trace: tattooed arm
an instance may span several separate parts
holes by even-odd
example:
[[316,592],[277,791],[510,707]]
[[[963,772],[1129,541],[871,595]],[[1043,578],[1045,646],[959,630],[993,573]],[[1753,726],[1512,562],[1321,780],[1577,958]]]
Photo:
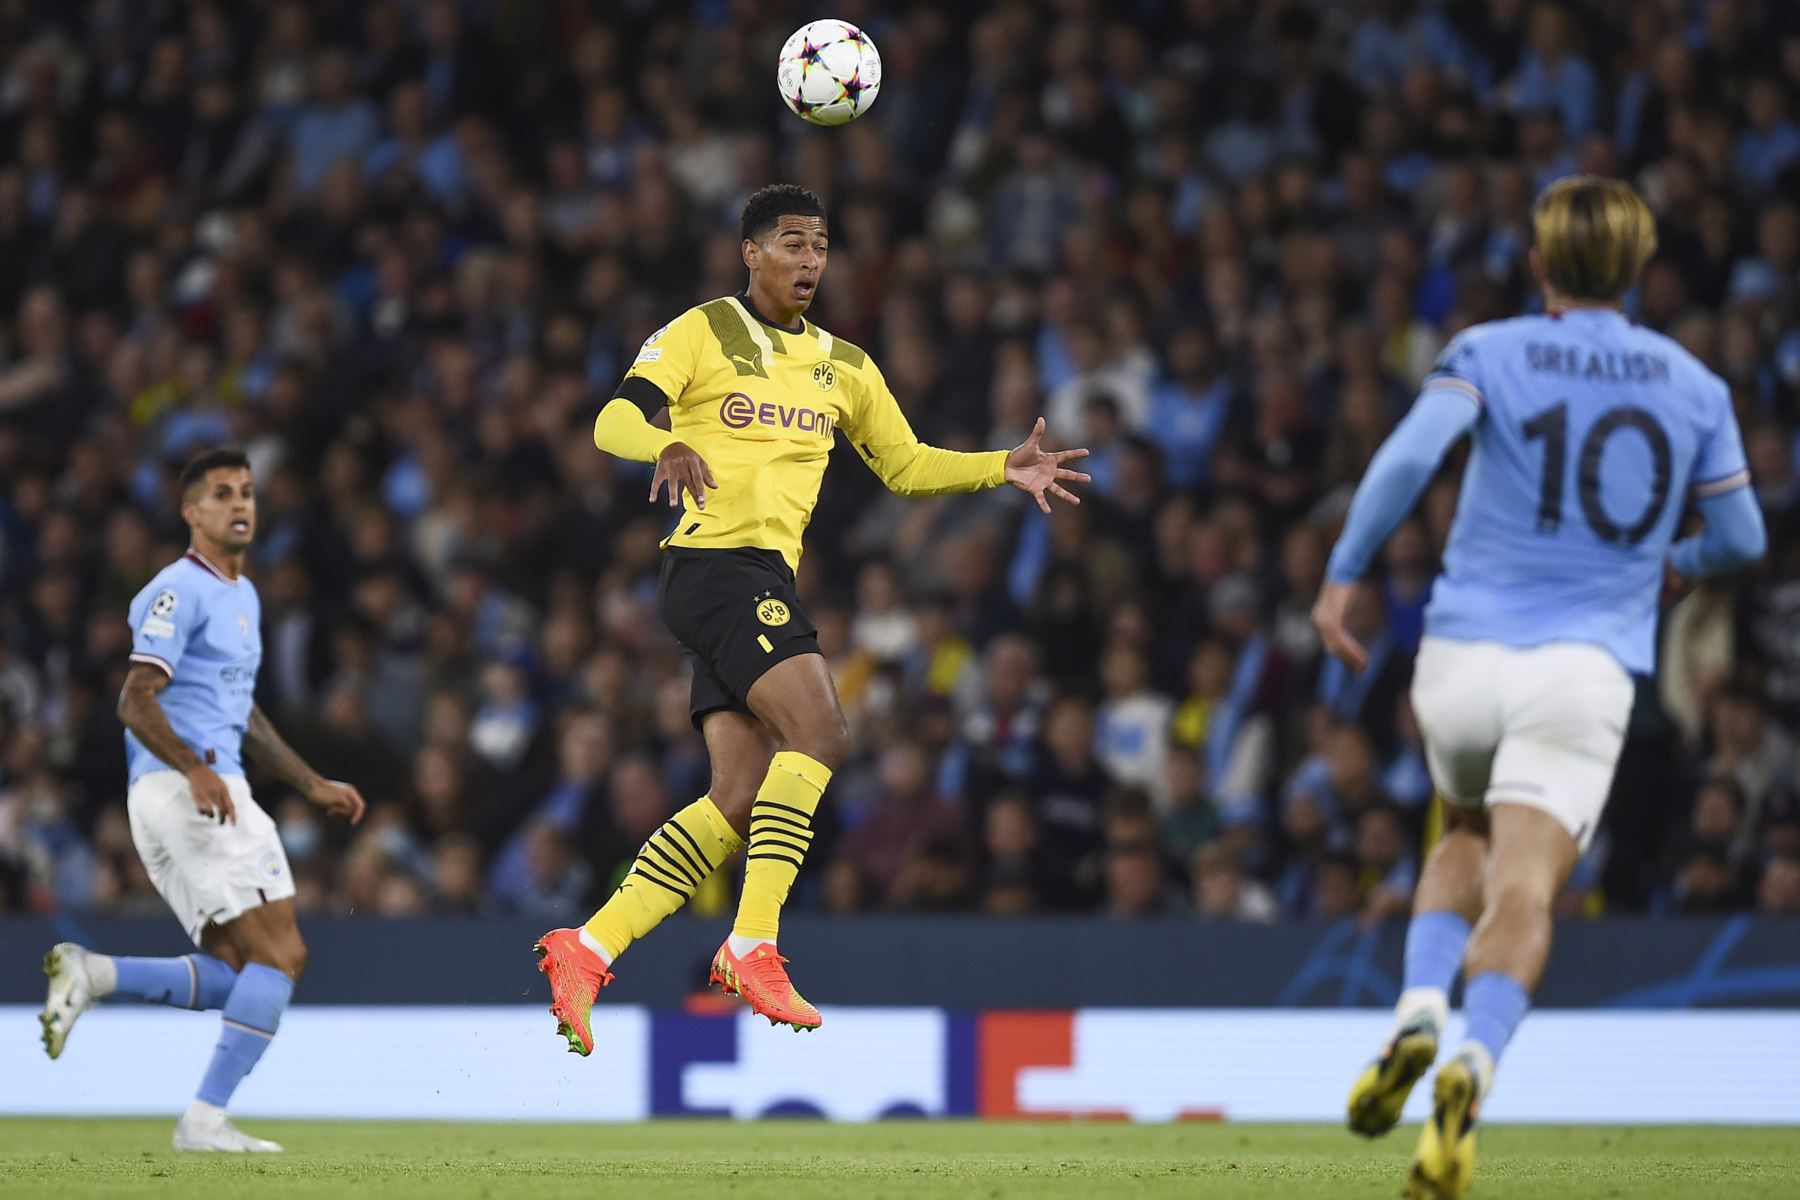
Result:
[[170,683],[170,676],[161,666],[136,661],[130,668],[117,703],[119,719],[142,744],[165,763],[186,776],[196,810],[205,816],[218,818],[221,823],[236,823],[235,807],[224,781],[175,733],[156,696]]
[[349,784],[325,779],[309,766],[282,738],[259,706],[253,706],[245,738],[246,749],[265,767],[312,802],[332,814],[348,816],[353,824],[360,822],[367,805],[356,789]]

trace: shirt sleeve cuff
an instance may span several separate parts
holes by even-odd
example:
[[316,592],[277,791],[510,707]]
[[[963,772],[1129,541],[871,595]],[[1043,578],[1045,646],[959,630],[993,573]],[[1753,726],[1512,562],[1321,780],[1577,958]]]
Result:
[[1719,496],[1749,485],[1751,481],[1751,474],[1746,468],[1713,480],[1695,483],[1691,490],[1694,498],[1701,499]]

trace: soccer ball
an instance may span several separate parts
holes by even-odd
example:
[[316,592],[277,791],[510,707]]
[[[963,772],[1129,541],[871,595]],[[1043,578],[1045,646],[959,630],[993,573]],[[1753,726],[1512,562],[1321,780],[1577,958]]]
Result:
[[822,126],[843,125],[868,111],[876,98],[881,84],[881,60],[871,37],[856,26],[840,20],[823,19],[808,23],[787,39],[780,53],[777,75],[778,88],[787,107],[804,120]]

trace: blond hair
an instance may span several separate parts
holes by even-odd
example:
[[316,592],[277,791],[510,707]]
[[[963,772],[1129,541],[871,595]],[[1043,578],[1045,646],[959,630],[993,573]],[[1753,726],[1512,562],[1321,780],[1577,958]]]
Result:
[[1572,299],[1616,300],[1630,288],[1657,247],[1654,219],[1647,204],[1628,183],[1596,176],[1582,175],[1561,179],[1546,188],[1533,207],[1533,232],[1548,283]]

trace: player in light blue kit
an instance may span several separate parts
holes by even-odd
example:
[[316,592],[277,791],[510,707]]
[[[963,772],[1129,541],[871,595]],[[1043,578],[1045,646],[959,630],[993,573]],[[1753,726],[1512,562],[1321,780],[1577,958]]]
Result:
[[58,1058],[78,1016],[97,999],[110,996],[222,1012],[222,1033],[195,1098],[172,1135],[176,1150],[278,1153],[280,1145],[241,1133],[227,1119],[225,1105],[271,1041],[307,958],[293,911],[294,883],[274,822],[252,797],[244,776],[240,752],[247,747],[267,769],[328,812],[360,821],[366,805],[353,786],[320,778],[278,735],[252,698],[261,654],[259,601],[253,584],[241,573],[257,520],[252,476],[242,451],[221,448],[195,457],[180,475],[181,513],[191,530],[190,550],[151,581],[131,602],[132,663],[119,700],[129,767],[128,809],[133,839],[150,877],[201,952],[167,959],[108,957],[65,942],[45,955],[50,989],[41,1021],[47,1054]]
[[[1448,345],[1408,415],[1375,456],[1351,506],[1313,617],[1327,649],[1355,668],[1366,656],[1344,625],[1353,586],[1459,438],[1468,433],[1473,446],[1439,579],[1429,604],[1412,695],[1434,782],[1447,803],[1446,831],[1424,867],[1416,897],[1393,1036],[1351,1091],[1348,1123],[1370,1137],[1394,1126],[1414,1083],[1435,1060],[1453,980],[1463,970],[1467,1039],[1437,1075],[1433,1111],[1410,1167],[1408,1197],[1463,1197],[1474,1169],[1474,1120],[1492,1085],[1497,1059],[1526,1012],[1549,952],[1553,900],[1596,830],[1618,760],[1633,699],[1632,675],[1652,672],[1658,602],[1667,574],[1692,580],[1760,558],[1767,541],[1726,385],[1676,343],[1625,318],[1619,303],[1656,247],[1653,217],[1628,184],[1582,176],[1552,184],[1534,207],[1532,265],[1549,313],[1468,328]],[[1705,520],[1698,536],[1674,540],[1690,496]]]

